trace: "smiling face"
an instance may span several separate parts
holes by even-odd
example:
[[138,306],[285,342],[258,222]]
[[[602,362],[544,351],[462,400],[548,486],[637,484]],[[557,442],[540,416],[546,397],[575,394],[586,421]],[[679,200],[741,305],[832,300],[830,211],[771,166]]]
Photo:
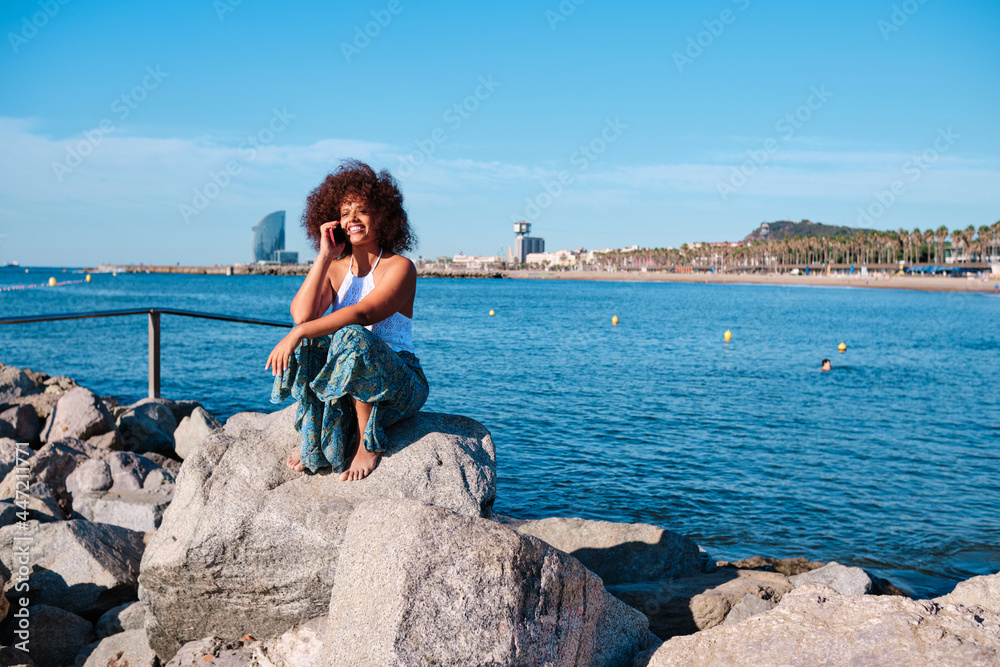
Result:
[[375,221],[366,202],[358,199],[348,199],[342,203],[340,211],[341,215],[340,222],[347,234],[352,246],[365,245],[367,241],[375,241]]

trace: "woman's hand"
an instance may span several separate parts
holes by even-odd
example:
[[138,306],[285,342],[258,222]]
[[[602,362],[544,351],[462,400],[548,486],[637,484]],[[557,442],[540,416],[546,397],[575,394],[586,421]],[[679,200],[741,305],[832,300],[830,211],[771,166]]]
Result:
[[335,227],[340,226],[340,221],[333,221],[324,223],[320,227],[320,255],[328,255],[332,258],[340,257],[346,244],[334,244],[331,235],[332,231]]
[[284,373],[288,366],[289,359],[301,341],[302,337],[297,326],[294,329],[281,340],[271,352],[265,366],[265,370],[271,368],[272,372],[272,376]]

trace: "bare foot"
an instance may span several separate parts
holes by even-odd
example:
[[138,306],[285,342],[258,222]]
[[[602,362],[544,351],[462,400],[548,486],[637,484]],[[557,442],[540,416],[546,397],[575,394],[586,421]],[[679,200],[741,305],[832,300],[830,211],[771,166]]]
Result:
[[349,468],[340,475],[340,481],[355,481],[363,479],[371,473],[377,465],[380,454],[370,452],[359,446],[353,457]]
[[286,462],[287,467],[294,471],[301,472],[305,470],[304,466],[301,462],[299,454],[292,454],[287,457]]

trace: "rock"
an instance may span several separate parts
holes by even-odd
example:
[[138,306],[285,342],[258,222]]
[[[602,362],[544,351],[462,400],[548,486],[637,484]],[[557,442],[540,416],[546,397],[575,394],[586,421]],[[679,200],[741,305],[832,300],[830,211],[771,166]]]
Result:
[[37,412],[34,407],[30,405],[18,405],[0,412],[0,437],[7,437],[23,443],[35,443],[39,440],[40,428]]
[[496,488],[494,445],[486,428],[470,419],[425,412],[387,429],[391,447],[370,477],[358,482],[342,482],[332,474],[307,475],[290,471],[283,462],[288,453],[298,448],[298,436],[293,427],[295,405],[277,413],[233,417],[222,432],[211,435],[184,463],[170,504],[142,562],[140,598],[147,606],[147,628],[153,648],[165,662],[185,643],[212,635],[232,640],[248,633],[260,639],[272,637],[326,612],[347,520],[356,505],[375,498],[413,498],[477,517],[491,510]]
[[872,589],[872,580],[862,568],[850,567],[832,561],[823,567],[801,574],[790,577],[789,582],[796,587],[809,584],[816,584],[830,587],[843,595],[864,595],[870,593]]
[[157,464],[149,458],[132,452],[112,452],[105,457],[113,482],[111,491],[119,493],[129,491],[135,491],[141,489],[148,474],[159,468]]
[[112,635],[131,630],[139,630],[144,628],[145,616],[145,610],[140,602],[128,602],[113,608],[101,615],[94,629],[95,637],[99,640]]
[[772,572],[748,570],[719,569],[713,572],[659,582],[644,582],[607,586],[609,592],[649,617],[651,632],[661,639],[690,634],[721,624],[734,606],[748,594],[759,598],[777,602],[793,588],[784,575]]
[[125,443],[120,433],[117,428],[101,435],[92,436],[86,440],[90,444],[96,449],[100,450],[121,451],[126,449]]
[[0,646],[0,665],[7,667],[36,667],[36,663],[32,659],[30,655],[13,647]]
[[175,482],[175,476],[163,469],[155,469],[149,473],[143,483],[143,490],[153,489],[164,486],[172,486]]
[[0,528],[0,561],[9,571],[17,571],[14,537],[32,536],[35,540],[30,544],[31,572],[28,580],[32,603],[50,605],[84,615],[103,612],[126,601],[134,600],[136,595],[138,568],[144,546],[141,533],[114,526],[79,520],[70,520],[52,523],[26,522],[30,530],[24,531],[17,525]]
[[772,609],[776,606],[775,602],[769,600],[765,600],[752,594],[746,594],[737,604],[732,607],[731,611],[727,614],[723,624],[730,625],[741,622]]
[[9,407],[14,399],[38,393],[40,389],[27,373],[15,367],[0,364],[0,406]]
[[980,610],[978,614],[957,605],[939,605],[927,600],[919,601],[897,596],[842,595],[825,586],[804,585],[787,594],[773,610],[739,623],[717,627],[694,635],[674,638],[659,647],[647,662],[636,660],[636,667],[663,667],[673,665],[744,665],[748,667],[777,665],[959,665],[963,666],[996,665],[1000,660],[1000,615]]
[[[46,393],[60,394],[65,393],[79,386],[74,379],[66,376],[58,376],[52,377],[44,376],[45,378],[42,384],[42,390]],[[29,369],[28,374],[32,373]]]
[[166,455],[173,453],[175,444],[173,434],[178,425],[170,409],[161,403],[151,399],[145,399],[131,407],[118,418],[117,423],[127,449],[136,453],[155,452]]
[[66,511],[69,498],[66,488],[66,479],[80,463],[87,460],[89,456],[89,446],[83,441],[69,439],[65,441],[48,443],[30,457],[20,471],[11,469],[0,484],[0,499],[16,498],[18,475],[23,479],[27,468],[27,478],[34,483],[45,483]]
[[83,387],[77,387],[67,392],[61,397],[47,420],[41,435],[42,441],[46,442],[63,440],[69,438],[84,440],[92,436],[105,433],[115,428],[114,421],[101,400],[94,393]]
[[89,645],[79,652],[76,658],[76,664],[82,667],[159,667],[160,663],[155,654],[150,647],[144,629],[133,629],[104,638],[98,642]]
[[140,532],[150,532],[159,528],[164,512],[171,502],[173,487],[168,485],[157,489],[147,489],[136,491],[124,491],[120,493],[108,493],[97,499],[93,504],[88,506],[91,521],[118,526]]
[[412,500],[378,500],[358,508],[348,523],[331,598],[324,653],[327,665],[394,665],[543,664],[557,666],[626,664],[651,641],[645,617],[605,592],[600,579],[571,556],[538,540],[486,519],[459,515],[451,511]]
[[718,561],[717,566],[721,568],[749,569],[779,572],[789,577],[811,571],[823,567],[826,563],[808,560],[802,557],[779,559],[767,557],[757,556],[734,562]]
[[0,438],[0,479],[5,478],[10,471],[18,464],[19,459],[23,462],[35,453],[29,448],[23,446],[18,449],[18,443],[15,439],[7,438]]
[[215,431],[222,428],[222,423],[200,406],[196,406],[192,411],[191,415],[182,419],[174,433],[175,445],[175,451],[181,459],[187,458],[190,454],[201,442]]
[[977,576],[957,584],[953,592],[934,599],[938,604],[959,604],[968,607],[976,607],[1000,615],[1000,573],[991,575]]
[[66,490],[72,496],[102,492],[109,490],[113,484],[113,480],[110,468],[106,461],[99,459],[87,459],[78,465],[66,478]]
[[142,455],[152,461],[168,472],[175,480],[178,475],[181,467],[181,462],[179,461],[154,452],[148,452]]
[[34,483],[29,486],[27,508],[30,518],[42,521],[58,521],[66,519],[66,515],[49,487],[43,483]]
[[[86,643],[92,628],[91,623],[71,612],[44,604],[35,604],[26,608],[30,625],[28,629],[28,653],[37,664],[47,667],[60,667],[66,665],[73,665],[75,656]],[[1,635],[4,644],[11,645],[22,640],[14,634],[14,625],[10,624]]]
[[708,564],[707,555],[696,543],[684,536],[652,525],[593,521],[577,518],[548,518],[523,523],[516,528],[518,532],[536,537],[578,559],[608,585],[665,580],[676,577],[683,577],[704,572]]
[[[318,617],[300,626],[292,629],[279,637],[261,641],[250,639],[228,641],[213,637],[190,642],[184,645],[168,663],[166,667],[201,667],[205,664],[228,667],[323,667],[323,636],[326,624],[326,617]],[[213,660],[206,660],[206,656],[210,656]]]

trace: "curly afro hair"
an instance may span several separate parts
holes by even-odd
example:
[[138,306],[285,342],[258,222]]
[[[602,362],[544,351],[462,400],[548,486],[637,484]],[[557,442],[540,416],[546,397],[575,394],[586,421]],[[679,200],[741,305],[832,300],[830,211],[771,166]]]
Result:
[[[418,240],[409,225],[407,214],[403,207],[403,196],[393,176],[386,170],[376,173],[369,165],[354,159],[343,161],[334,174],[329,174],[321,184],[309,194],[301,220],[307,235],[316,250],[320,247],[320,226],[328,221],[340,220],[342,203],[358,199],[365,202],[374,220],[375,235],[381,247],[395,253],[413,250]],[[352,252],[349,240],[344,253]]]

